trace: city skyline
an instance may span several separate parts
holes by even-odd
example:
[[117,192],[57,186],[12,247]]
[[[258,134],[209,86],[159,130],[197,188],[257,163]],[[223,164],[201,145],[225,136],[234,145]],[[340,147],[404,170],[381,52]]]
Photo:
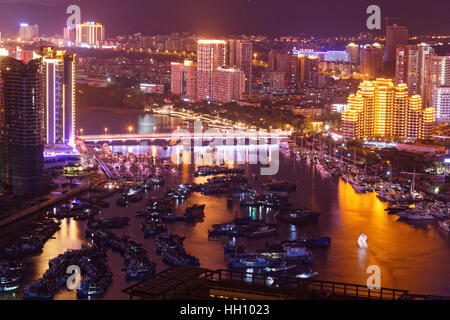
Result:
[[[38,24],[42,33],[47,35],[60,34],[67,18],[66,9],[68,5],[75,4],[81,7],[82,21],[96,21],[108,26],[106,37],[112,37],[122,34],[132,34],[138,32],[146,34],[165,34],[175,32],[190,32],[207,37],[216,36],[220,34],[266,34],[270,35],[291,34],[304,34],[321,36],[348,35],[366,31],[367,8],[372,2],[362,1],[355,4],[347,0],[337,2],[328,0],[319,3],[282,0],[274,7],[272,1],[265,0],[199,1],[192,2],[179,0],[163,1],[158,0],[150,1],[135,0],[125,3],[101,0],[94,3],[82,0],[73,1],[63,0],[1,0],[0,5],[0,29],[9,32],[15,32],[20,23]],[[412,34],[425,34],[440,33],[450,30],[450,22],[446,17],[450,4],[440,1],[429,1],[426,7],[403,0],[392,3],[388,1],[378,1],[383,19],[391,17],[388,23],[395,22],[401,25],[412,25],[409,29]],[[433,24],[427,23],[431,19]],[[184,12],[190,13],[187,17]],[[320,12],[319,16],[314,14]]]

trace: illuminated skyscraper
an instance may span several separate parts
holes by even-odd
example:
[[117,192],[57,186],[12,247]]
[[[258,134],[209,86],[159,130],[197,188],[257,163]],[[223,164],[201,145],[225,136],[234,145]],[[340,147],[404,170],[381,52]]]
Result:
[[364,74],[369,79],[374,79],[380,76],[383,70],[383,55],[384,55],[382,46],[377,43],[372,44],[374,45],[367,45],[360,48],[360,73]]
[[228,58],[228,66],[233,67],[237,67],[245,73],[245,93],[251,93],[252,69],[253,53],[252,44],[250,41],[240,40],[227,40],[228,48],[227,52]]
[[233,102],[241,99],[242,95],[245,91],[245,73],[239,69],[233,68],[224,68],[220,67],[213,71],[213,81],[212,100],[215,101],[224,103]]
[[426,139],[431,137],[435,120],[433,108],[422,109],[422,101],[419,95],[408,97],[408,89],[406,84],[393,85],[392,80],[379,78],[374,81],[368,81],[362,82],[357,93],[349,96],[348,101],[348,108],[342,113],[343,129],[344,136],[348,139],[367,139],[375,137],[390,138]]
[[227,62],[227,54],[226,56],[227,46],[226,41],[220,40],[198,40],[197,61],[197,98],[200,100],[205,100],[212,101],[213,79],[213,71],[220,67],[226,66]]
[[75,56],[67,54],[63,51],[55,51],[49,47],[42,49],[41,55],[44,68],[45,83],[44,88],[45,105],[44,114],[44,135],[46,144],[50,145],[59,144],[73,144],[74,140],[75,122]]
[[20,26],[19,32],[19,36],[22,41],[32,41],[37,37],[39,36],[39,26],[37,25],[29,25],[26,23],[21,23]]
[[415,45],[401,46],[397,48],[397,54],[395,78],[395,84],[406,83],[409,89],[409,94],[414,95],[419,94],[423,99],[423,106],[429,106],[431,98],[432,82],[432,74],[435,73],[437,68],[433,66],[434,49],[429,45],[422,43],[423,44]]
[[285,80],[287,84],[294,85],[299,81],[299,56],[290,54],[278,52],[271,50],[268,55],[269,62],[269,66],[268,71],[271,72],[283,72],[285,75]]
[[184,61],[184,63],[179,63],[171,62],[171,92],[186,98],[190,101],[196,100],[197,96],[197,74],[196,65],[191,61]]
[[64,35],[64,41],[67,43],[73,44],[76,40],[76,29],[72,27],[66,26],[63,31]]
[[43,149],[44,145],[43,128],[43,114],[44,104],[42,92],[43,88],[43,66],[39,58],[26,63],[8,57],[0,58],[0,107],[1,111],[0,116],[0,180],[6,190],[11,190],[13,194],[20,196],[29,196],[34,195],[42,189],[43,167]]
[[436,117],[437,121],[446,121],[446,122],[450,121],[450,86],[440,86],[438,87],[434,87],[432,91],[432,100],[431,104],[436,110]]
[[105,40],[105,30],[104,26],[99,23],[91,22],[83,22],[85,23],[76,25],[76,43],[79,45],[98,46],[100,42]]
[[360,51],[359,46],[353,43],[349,43],[346,48],[349,58],[349,62],[351,63],[358,64],[359,62],[359,53],[360,55],[359,49]]
[[396,54],[397,46],[408,45],[408,29],[404,26],[399,26],[395,23],[394,25],[386,27],[386,45],[385,60],[388,66],[388,69],[392,74],[395,70]]

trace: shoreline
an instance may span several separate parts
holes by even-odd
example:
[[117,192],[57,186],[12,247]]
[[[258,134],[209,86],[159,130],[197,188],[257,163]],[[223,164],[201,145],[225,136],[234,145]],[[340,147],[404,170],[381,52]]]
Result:
[[85,112],[83,111],[90,112],[110,112],[116,114],[143,114],[148,113],[143,110],[134,108],[122,108],[124,109],[119,108],[103,106],[79,106],[77,109],[78,112]]

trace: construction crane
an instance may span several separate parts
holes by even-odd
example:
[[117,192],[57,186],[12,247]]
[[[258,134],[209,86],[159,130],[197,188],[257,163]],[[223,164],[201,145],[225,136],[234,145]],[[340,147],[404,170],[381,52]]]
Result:
[[396,20],[400,18],[398,17],[390,17],[386,16],[386,17],[382,19],[385,21],[385,26],[387,27],[389,25],[389,21]]

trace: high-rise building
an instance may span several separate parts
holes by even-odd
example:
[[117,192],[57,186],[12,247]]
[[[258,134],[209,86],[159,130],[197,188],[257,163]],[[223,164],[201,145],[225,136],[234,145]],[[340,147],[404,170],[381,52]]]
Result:
[[43,92],[45,100],[44,117],[44,132],[45,142],[47,145],[64,144],[74,144],[75,122],[75,108],[76,104],[75,97],[75,56],[70,54],[66,54],[65,51],[55,51],[50,46],[41,50],[42,61],[44,69],[44,90]]
[[431,105],[435,108],[436,112],[436,120],[441,122],[446,121],[444,122],[450,121],[450,86],[439,86],[433,88],[432,93],[432,100]]
[[267,91],[273,94],[280,94],[284,93],[285,86],[284,81],[285,83],[285,73],[281,72],[268,72],[267,77],[267,81],[268,89]]
[[228,62],[228,66],[237,67],[245,73],[245,92],[250,94],[251,90],[252,72],[253,51],[251,42],[246,40],[236,40],[232,39],[227,41],[228,46],[227,50]]
[[190,101],[196,100],[197,96],[197,74],[196,65],[191,61],[186,60],[184,63],[179,63],[171,62],[171,92],[186,98]]
[[64,41],[69,44],[72,44],[76,42],[76,29],[72,27],[68,26],[64,28],[63,33]]
[[351,43],[347,45],[346,50],[348,54],[349,60],[349,62],[355,64],[359,64],[359,58],[360,50],[358,45],[353,43]]
[[420,95],[408,96],[408,89],[406,84],[393,85],[392,80],[379,78],[374,81],[366,81],[362,82],[356,94],[351,94],[348,99],[348,108],[342,113],[343,131],[345,138],[350,139],[367,139],[375,137],[386,138],[426,139],[431,137],[435,120],[434,109],[430,108],[423,109]]
[[78,45],[99,46],[100,42],[105,40],[105,29],[103,25],[99,23],[91,22],[83,22],[85,23],[76,25],[76,42]]
[[290,85],[296,84],[299,79],[299,56],[285,53],[281,53],[273,50],[271,50],[268,55],[269,64],[268,71],[271,72],[282,72],[285,74],[285,78],[286,84],[292,84]]
[[408,29],[404,26],[399,26],[395,23],[394,25],[386,27],[386,45],[385,60],[387,63],[388,70],[392,73],[395,71],[396,53],[397,47],[403,45],[408,45]]
[[233,102],[239,100],[242,96],[245,91],[245,73],[239,69],[235,68],[226,68],[220,67],[213,71],[213,81],[212,100],[223,103]]
[[8,57],[0,58],[0,103],[0,118],[0,179],[3,186],[17,196],[30,196],[36,194],[42,189],[44,140],[43,133],[43,116],[44,102],[42,92],[44,71],[40,58],[26,63]]
[[409,94],[414,95],[418,94],[423,98],[422,102],[424,106],[429,106],[431,98],[432,82],[432,73],[436,71],[437,68],[433,66],[434,49],[428,45],[423,43],[418,45],[399,46],[397,49],[397,53],[395,77],[395,84],[406,83],[409,89]]
[[227,65],[227,57],[226,53],[227,49],[227,43],[223,40],[198,40],[197,61],[197,98],[200,100],[212,100],[213,80],[213,71],[220,67],[223,67]]
[[21,23],[20,25],[19,34],[19,38],[23,41],[32,41],[37,37],[39,36],[39,26],[35,24],[36,25],[29,25],[26,23]]
[[311,87],[314,83],[314,76],[318,73],[319,69],[319,60],[317,56],[303,55],[299,55],[297,58],[297,65],[295,73],[297,76],[297,81],[300,81],[301,84]]
[[375,43],[372,45],[365,45],[360,48],[360,73],[364,75],[369,79],[374,79],[380,76],[383,71],[383,57],[384,55],[383,48],[379,43]]

